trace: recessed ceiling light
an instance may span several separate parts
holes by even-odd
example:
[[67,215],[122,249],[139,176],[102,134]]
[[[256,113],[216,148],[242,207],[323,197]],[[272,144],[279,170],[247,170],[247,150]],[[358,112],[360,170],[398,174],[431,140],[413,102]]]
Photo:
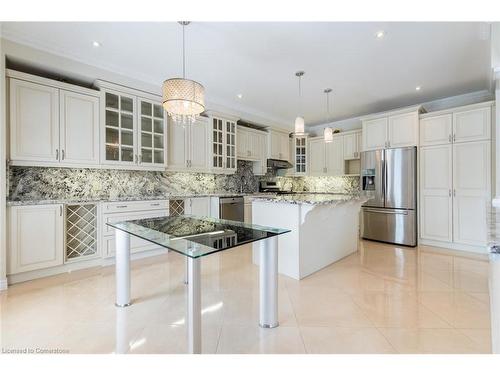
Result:
[[97,41],[93,41],[92,44],[94,47],[99,47],[102,45]]
[[421,90],[421,86],[416,86],[415,89],[416,91],[420,91]]
[[237,94],[237,98],[240,99],[242,99],[243,95],[241,94]]
[[381,39],[385,37],[385,31],[381,30],[379,31],[377,31],[376,34],[375,33],[377,39]]

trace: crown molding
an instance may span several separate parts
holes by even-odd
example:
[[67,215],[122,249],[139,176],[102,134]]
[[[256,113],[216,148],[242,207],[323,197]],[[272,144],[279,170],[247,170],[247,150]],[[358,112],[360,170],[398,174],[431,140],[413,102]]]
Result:
[[[101,62],[88,56],[83,56],[69,52],[56,46],[48,44],[41,40],[19,33],[14,33],[7,30],[3,30],[2,38],[10,42],[26,47],[44,52],[54,56],[69,59],[79,63],[84,64],[96,69],[113,73],[113,74],[122,76],[144,84],[136,89],[144,92],[161,92],[161,83],[151,76],[146,74],[125,69],[121,66]],[[210,110],[226,113],[249,121],[258,122],[260,125],[277,127],[285,129],[289,129],[289,120],[264,112],[258,110],[252,107],[240,104],[236,105],[222,98],[212,96],[206,100],[206,107]],[[99,80],[104,81],[109,81],[102,77],[92,77],[91,81]],[[122,82],[115,82],[123,86],[131,86],[129,82]],[[157,87],[157,90],[152,89]]]

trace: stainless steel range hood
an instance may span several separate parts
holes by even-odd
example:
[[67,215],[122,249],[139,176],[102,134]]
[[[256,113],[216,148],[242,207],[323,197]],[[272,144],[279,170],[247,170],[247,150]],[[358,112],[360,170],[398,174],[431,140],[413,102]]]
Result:
[[273,169],[286,169],[293,168],[293,165],[289,162],[285,160],[275,159],[267,159],[267,167]]

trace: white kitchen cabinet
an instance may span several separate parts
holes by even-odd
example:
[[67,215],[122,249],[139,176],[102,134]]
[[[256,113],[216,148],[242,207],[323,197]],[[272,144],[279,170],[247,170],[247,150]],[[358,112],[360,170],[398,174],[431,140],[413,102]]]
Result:
[[313,138],[309,141],[309,176],[336,176],[344,174],[343,140],[342,135],[335,135],[332,142],[328,143],[325,143],[323,137]]
[[360,158],[361,144],[362,140],[362,131],[354,131],[356,132],[351,132],[347,134],[343,134],[343,154],[344,160],[352,160]]
[[318,138],[309,140],[309,176],[323,176],[326,174],[325,147],[325,143],[323,138]]
[[487,215],[488,209],[491,205],[491,147],[489,141],[479,141],[456,144],[453,145],[453,202],[454,200],[453,232],[454,242],[463,244],[481,246],[486,246],[487,240]]
[[99,165],[99,99],[96,97],[64,90],[60,90],[60,161],[66,165],[72,164],[77,165]]
[[210,197],[191,197],[193,198],[188,198],[184,200],[185,213],[188,214],[197,216],[210,217]]
[[486,107],[469,109],[469,110],[458,111],[453,113],[453,142],[475,141],[491,139],[491,106]]
[[43,162],[58,163],[59,159],[59,90],[56,88],[17,79],[9,79],[10,91],[10,160],[15,161],[19,160],[24,161]]
[[420,236],[422,244],[450,247],[465,250],[484,251],[487,239],[487,215],[491,202],[491,146],[490,141],[475,141],[441,145],[420,147]]
[[10,129],[10,160],[13,165],[39,166],[78,167],[93,167],[99,165],[99,104],[98,99],[99,95],[97,91],[14,71],[8,69]]
[[171,123],[168,129],[168,138],[169,142],[168,151],[168,169],[174,171],[201,172],[209,172],[209,166],[208,157],[209,153],[209,130],[207,118],[199,117],[194,124],[183,125]]
[[363,135],[363,150],[366,151],[381,149],[385,148],[387,145],[387,126],[388,120],[385,116],[384,118],[380,118],[371,120],[363,121],[363,127],[362,131]]
[[325,144],[325,162],[326,174],[330,176],[336,176],[344,174],[344,169],[343,144],[343,140],[342,136],[334,136],[333,141]]
[[420,121],[420,146],[426,146],[442,144],[451,143],[452,139],[452,114],[443,114],[443,115],[421,118]]
[[63,205],[59,204],[41,205],[19,206],[9,207],[9,233],[8,266],[7,273],[10,275],[62,265],[64,258],[64,228]]
[[290,147],[289,136],[287,132],[279,131],[272,128],[269,132],[269,150],[268,154],[270,159],[289,160],[290,154]]
[[388,140],[387,138],[388,146],[386,147],[394,148],[412,146],[418,145],[418,126],[419,124],[418,111],[390,116],[388,118]]
[[161,104],[161,97],[149,93],[110,83],[105,81],[97,80],[94,84],[101,89],[101,120],[101,164],[111,168],[137,170],[150,170],[163,171],[166,166],[165,140],[167,117]]
[[166,163],[165,156],[165,115],[163,107],[160,103],[139,97],[137,98],[138,110],[138,129],[137,133],[138,137],[138,164],[141,166],[156,166],[160,168],[164,167]]
[[294,165],[294,170],[293,174],[296,176],[303,176],[307,175],[308,171],[308,162],[307,158],[308,152],[308,136],[294,136],[292,139],[292,148],[293,154],[291,159]]
[[420,238],[440,241],[451,242],[453,238],[453,210],[452,195],[453,183],[452,176],[453,168],[452,145],[440,145],[438,146],[422,147],[420,152]]
[[366,118],[362,120],[362,127],[363,151],[375,150],[379,149],[405,147],[418,145],[419,135],[419,131],[418,133],[420,105],[404,112],[398,111],[394,111],[383,115],[379,114],[376,118]]
[[237,153],[238,159],[242,160],[255,161],[260,161],[264,158],[263,149],[263,144],[267,135],[265,132],[253,129],[248,128],[243,126],[238,126],[237,149]]
[[[101,203],[102,218],[101,221],[101,251],[104,258],[112,257],[115,253],[115,229],[107,225],[108,223],[131,220],[144,219],[165,216],[169,215],[168,200],[155,200],[153,201],[134,201]],[[139,238],[135,236],[130,236],[130,243],[131,253],[136,253],[153,250],[164,249],[157,245],[145,240]]]
[[235,172],[237,168],[237,127],[236,123],[237,119],[225,117],[219,114],[209,114],[210,118],[211,130],[209,136],[211,146],[209,146],[209,158],[210,172],[217,173],[231,174]]

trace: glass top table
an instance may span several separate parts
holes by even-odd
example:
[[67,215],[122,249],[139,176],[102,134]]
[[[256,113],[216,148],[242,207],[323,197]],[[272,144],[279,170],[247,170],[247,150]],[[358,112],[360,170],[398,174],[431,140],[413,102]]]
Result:
[[255,225],[234,221],[188,215],[181,216],[168,216],[111,223],[107,223],[107,225],[125,232],[191,258],[196,258],[275,236],[290,232],[290,230]]
[[[116,307],[131,306],[130,286],[131,282],[130,265],[130,236],[134,236],[168,249],[185,256],[185,280],[188,296],[187,312],[188,352],[195,354],[201,353],[201,261],[202,257],[250,243],[259,241],[259,276],[260,304],[259,325],[264,328],[273,328],[278,326],[278,236],[288,234],[290,230],[219,219],[186,215],[180,216],[166,216],[110,223],[106,224],[115,229]],[[118,344],[119,340],[117,333],[117,352],[127,351],[127,343]],[[123,319],[117,319],[117,332],[124,332],[124,327],[118,327],[126,324]]]

